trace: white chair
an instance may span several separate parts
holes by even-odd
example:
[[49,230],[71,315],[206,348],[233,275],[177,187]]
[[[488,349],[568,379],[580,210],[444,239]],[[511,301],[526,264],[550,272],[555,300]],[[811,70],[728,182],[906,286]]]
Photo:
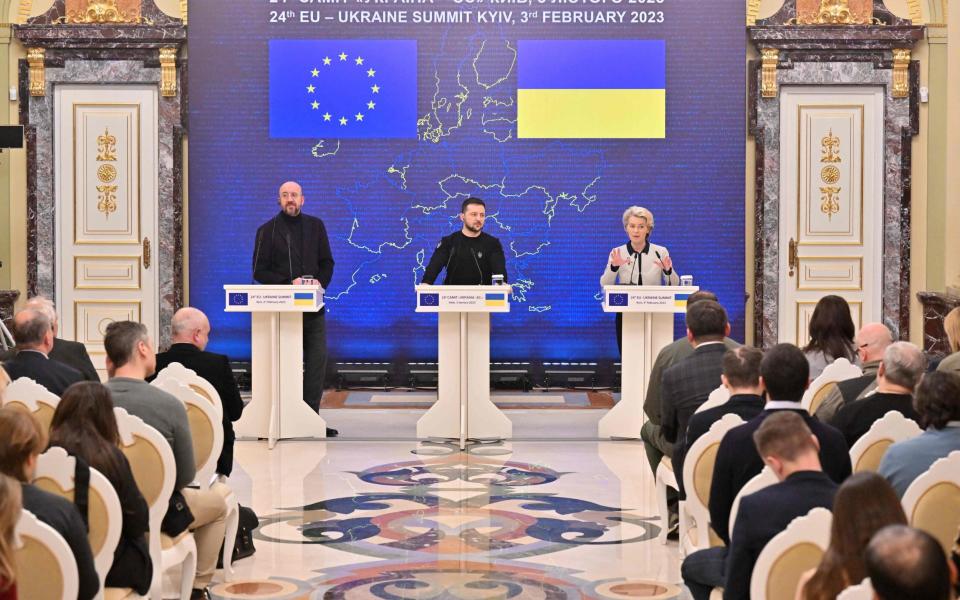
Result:
[[137,417],[129,414],[123,408],[114,408],[122,445],[121,449],[127,457],[139,489],[148,503],[150,527],[148,539],[151,559],[154,567],[150,596],[155,600],[162,600],[161,585],[163,571],[181,565],[180,597],[185,600],[190,598],[196,571],[197,550],[192,534],[185,532],[175,539],[168,537],[160,532],[161,523],[167,510],[175,481],[175,460],[170,445],[160,433]]
[[881,418],[874,422],[868,432],[855,442],[850,451],[851,464],[854,472],[867,471],[877,472],[883,456],[891,444],[920,435],[922,431],[915,421],[907,418],[897,411],[889,411]]
[[[224,436],[221,413],[217,411],[218,403],[211,403],[212,397],[219,401],[219,397],[214,390],[213,395],[205,397],[192,386],[173,376],[155,379],[153,385],[178,398],[185,406],[190,426],[197,474],[193,483],[206,491],[215,482],[217,461],[222,451]],[[236,535],[239,525],[239,502],[232,490],[225,498],[227,513],[225,517],[225,530],[223,567],[225,580],[229,581],[233,577],[232,554],[236,540]],[[184,368],[178,363],[171,363],[179,367]]]
[[740,503],[742,498],[778,482],[776,476],[770,468],[765,466],[762,471],[747,482],[736,495],[732,504],[728,526],[728,534],[732,539],[732,535]]
[[902,504],[910,525],[928,532],[938,540],[948,555],[954,543],[960,523],[960,451],[954,451],[944,458],[939,459],[925,472],[916,478],[906,490],[902,499]]
[[830,384],[861,376],[862,370],[845,358],[839,358],[825,368],[821,374],[812,382],[802,397],[801,404],[810,414],[814,414],[830,390]]
[[76,600],[79,589],[79,578],[77,565],[69,546],[62,536],[51,527],[42,522],[27,510],[23,510],[16,527],[14,545],[17,591],[18,597],[33,600]]
[[713,423],[709,430],[698,438],[691,446],[684,460],[683,479],[686,498],[681,504],[680,513],[681,531],[680,543],[681,555],[685,556],[695,551],[723,544],[710,528],[709,502],[711,481],[718,449],[723,436],[730,430],[744,423],[743,419],[732,413]]
[[[113,486],[105,476],[94,468],[90,468],[87,517],[89,529],[88,536],[99,580],[102,595],[106,576],[113,563],[115,550],[121,536],[123,515],[119,498]],[[38,457],[33,484],[45,491],[66,498],[73,503],[75,496],[75,473],[76,459],[60,447],[52,447]]]
[[873,600],[874,596],[874,592],[869,578],[865,578],[860,584],[854,585],[846,588],[837,596],[837,600]]
[[781,532],[772,538],[758,555],[751,578],[750,587],[750,595],[753,600],[792,600],[801,578],[805,572],[818,566],[829,543],[832,515],[830,511],[824,508],[815,508],[806,515],[796,518]]
[[194,371],[177,362],[172,362],[157,374],[154,382],[167,378],[172,378],[186,385],[193,391],[214,405],[219,416],[222,420],[223,411],[221,398],[213,385]]
[[48,390],[42,385],[27,377],[21,377],[11,383],[6,389],[3,396],[3,406],[11,405],[17,406],[33,414],[40,424],[44,432],[49,431],[50,426],[54,412],[60,398]]
[[722,385],[721,385],[709,394],[708,399],[695,410],[695,414],[721,405],[727,402],[731,396],[729,389]]
[[670,527],[669,520],[669,510],[667,494],[667,489],[672,488],[676,490],[679,489],[673,469],[672,461],[669,457],[664,456],[658,466],[655,476],[655,490],[662,525],[658,539],[662,544],[666,544]]

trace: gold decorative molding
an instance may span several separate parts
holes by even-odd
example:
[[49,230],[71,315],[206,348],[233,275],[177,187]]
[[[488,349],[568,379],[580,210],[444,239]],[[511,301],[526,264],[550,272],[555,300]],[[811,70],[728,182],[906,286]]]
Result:
[[99,194],[97,207],[98,211],[103,213],[107,217],[117,210],[117,205],[116,194],[118,189],[118,185],[98,185],[96,188]]
[[849,9],[849,0],[820,0],[819,10],[797,14],[796,23],[800,25],[870,24],[872,20],[872,14],[866,14],[858,15]]
[[907,4],[909,13],[909,17],[914,25],[918,25],[923,24],[923,18],[920,0],[907,0]]
[[821,194],[821,212],[828,216],[828,220],[832,220],[832,216],[838,213],[840,209],[839,199],[840,187],[832,186],[819,187]]
[[821,195],[821,212],[832,221],[832,216],[840,211],[839,194],[841,190],[840,186],[831,185],[838,182],[841,174],[839,168],[834,165],[843,161],[840,155],[840,140],[830,128],[826,136],[821,139],[821,164],[825,164],[821,170],[821,180],[829,185],[819,188]]
[[109,133],[109,129],[106,128],[103,135],[98,136],[97,140],[98,152],[96,159],[98,161],[117,161],[116,148],[117,138]]
[[124,11],[117,6],[117,0],[89,0],[85,8],[67,13],[65,22],[71,24],[93,24],[116,23],[140,23],[141,15]]
[[758,17],[761,1],[762,0],[747,0],[746,13],[746,26],[752,26],[756,25],[757,15]]
[[176,60],[177,48],[173,47],[160,48],[161,80],[160,91],[162,96],[169,97],[176,96],[177,92],[176,67]]
[[180,10],[181,18],[183,25],[188,25],[188,0],[180,0]]
[[827,136],[824,136],[821,141],[821,150],[822,154],[821,159],[821,163],[840,163],[842,160],[838,152],[840,145],[840,139],[834,135],[831,128],[828,132]]
[[893,49],[893,74],[892,97],[897,98],[905,98],[909,96],[909,75],[908,71],[911,58],[911,49]]
[[779,49],[765,48],[761,50],[762,61],[761,84],[761,96],[764,98],[773,98],[777,97],[777,75],[776,71],[779,58]]
[[45,56],[45,49],[33,47],[27,49],[27,60],[29,67],[29,92],[31,96],[45,96],[45,68],[44,64]]
[[33,0],[20,0],[19,4],[18,15],[17,23],[22,25],[26,23],[30,16],[32,9]]

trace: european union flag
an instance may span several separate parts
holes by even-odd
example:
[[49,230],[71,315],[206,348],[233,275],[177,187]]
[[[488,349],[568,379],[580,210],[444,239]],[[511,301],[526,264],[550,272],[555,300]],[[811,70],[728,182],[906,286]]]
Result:
[[419,296],[419,304],[422,306],[439,306],[439,293],[420,293]]
[[231,293],[228,298],[230,306],[248,306],[248,293]]
[[611,293],[609,296],[609,305],[617,307],[624,307],[628,305],[628,294],[624,293]]
[[270,40],[269,48],[270,138],[417,138],[417,44],[415,40]]

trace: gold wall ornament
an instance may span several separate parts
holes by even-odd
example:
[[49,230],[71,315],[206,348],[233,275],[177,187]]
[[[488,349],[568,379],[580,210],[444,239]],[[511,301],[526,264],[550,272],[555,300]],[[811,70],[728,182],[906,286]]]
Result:
[[762,61],[761,78],[761,96],[764,98],[775,98],[777,95],[777,66],[779,58],[779,49],[765,48],[761,50]]
[[176,67],[176,60],[177,48],[173,47],[160,48],[161,80],[160,90],[162,96],[167,97],[176,96],[177,92]]
[[831,185],[838,182],[841,174],[839,168],[833,165],[823,166],[821,173],[821,178],[823,182]]
[[29,68],[29,94],[32,96],[45,96],[45,68],[44,64],[45,56],[45,48],[29,48],[27,52],[27,60]]
[[873,13],[872,0],[853,0],[854,7],[851,7],[851,0],[819,0],[819,6],[816,5],[816,0],[797,1],[797,12],[796,23],[800,25],[829,25],[870,24],[873,20]]
[[832,186],[820,187],[821,197],[821,212],[828,216],[828,220],[832,220],[832,216],[840,211],[839,196],[840,188]]
[[115,180],[117,176],[117,170],[112,164],[102,164],[97,171],[97,175],[99,180],[104,183],[109,183]]
[[183,25],[188,25],[188,0],[180,0],[180,10],[181,18]]
[[94,24],[117,23],[139,23],[142,19],[138,12],[125,10],[117,5],[117,0],[88,0],[85,6],[75,10],[68,10],[66,15],[65,22],[71,24]]
[[109,133],[109,129],[106,127],[104,134],[97,137],[98,153],[96,159],[98,161],[117,161],[116,146],[117,138]]
[[893,49],[893,68],[892,97],[897,98],[905,98],[909,96],[909,66],[911,59],[911,49]]
[[117,185],[98,185],[96,188],[99,194],[97,208],[103,214],[108,218],[110,214],[117,210],[116,194],[118,187]]
[[19,0],[19,8],[17,20],[17,24],[24,25],[30,17],[32,10],[32,0]]
[[834,135],[831,128],[826,136],[821,139],[822,149],[821,163],[836,163],[843,162],[839,154],[840,143],[840,139]]

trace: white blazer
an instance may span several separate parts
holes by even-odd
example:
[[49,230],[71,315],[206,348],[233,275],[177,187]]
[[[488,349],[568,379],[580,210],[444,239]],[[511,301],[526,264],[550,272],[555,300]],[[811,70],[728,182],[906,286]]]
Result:
[[651,243],[646,253],[631,254],[626,243],[616,248],[622,256],[628,257],[628,262],[614,271],[608,259],[606,266],[600,280],[601,286],[616,284],[627,285],[679,285],[680,279],[675,265],[669,276],[664,274],[661,268],[654,263],[658,260],[657,253],[661,259],[670,255],[665,247]]

